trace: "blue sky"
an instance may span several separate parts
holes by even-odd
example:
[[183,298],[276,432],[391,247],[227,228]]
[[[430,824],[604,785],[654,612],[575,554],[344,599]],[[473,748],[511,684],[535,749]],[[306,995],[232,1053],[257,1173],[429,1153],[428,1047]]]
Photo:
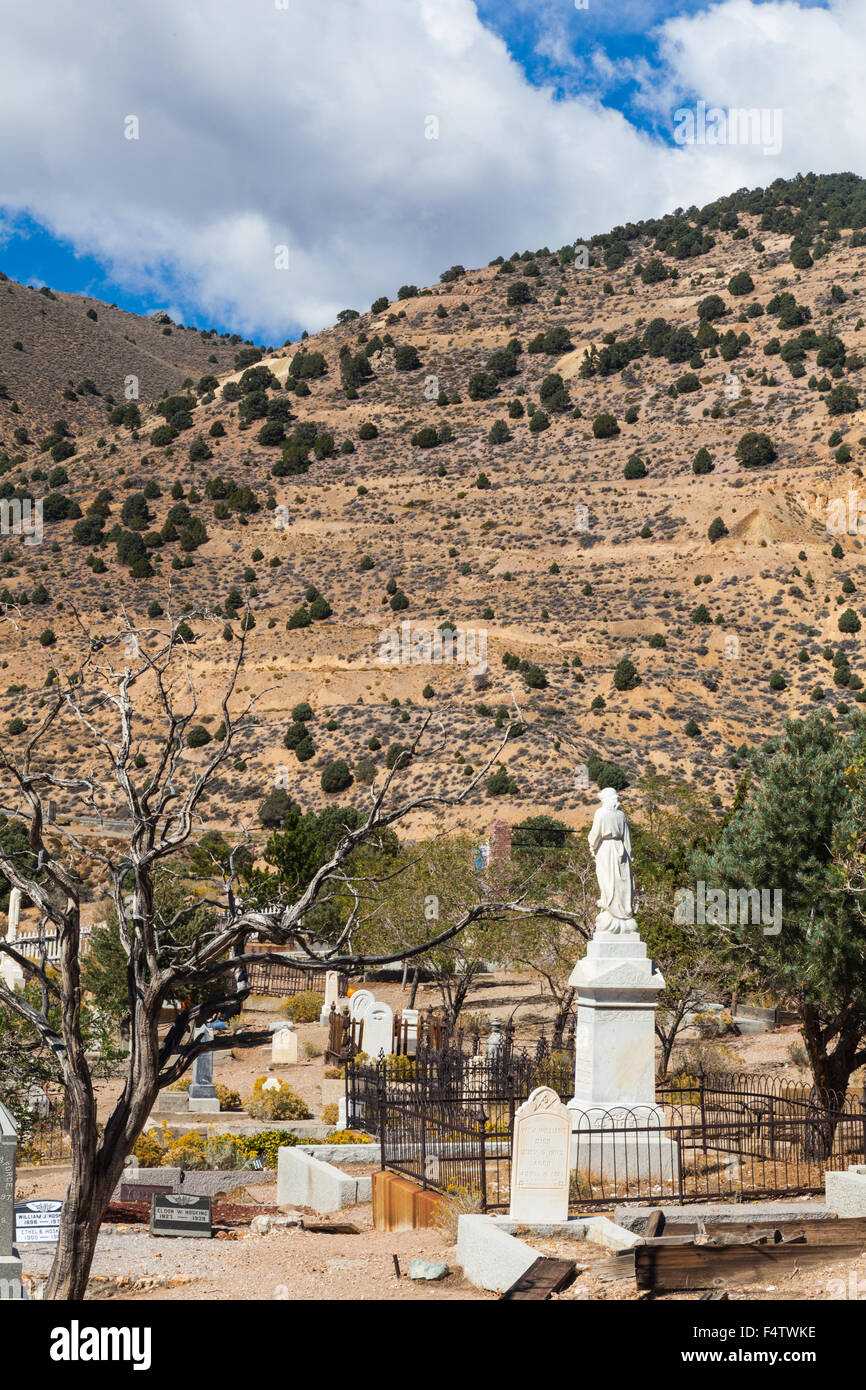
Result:
[[[865,111],[837,85],[841,57],[858,92],[866,75],[866,27],[858,0],[589,0],[585,10],[568,0],[287,0],[142,0],[133,8],[90,0],[87,26],[63,0],[28,8],[2,0],[5,45],[0,53],[0,266],[14,279],[92,295],[141,313],[164,307],[178,320],[276,343],[332,321],[339,307],[365,308],[381,292],[393,297],[404,279],[427,284],[455,260],[471,266],[518,247],[553,244],[803,169],[858,168]],[[671,111],[680,101],[784,107],[785,152],[771,164],[760,151],[684,152],[672,144]],[[291,275],[274,275],[274,248],[291,247]],[[129,112],[141,123],[140,139],[123,137]],[[424,123],[432,112],[442,131],[425,144]],[[807,61],[814,92],[800,90]]]

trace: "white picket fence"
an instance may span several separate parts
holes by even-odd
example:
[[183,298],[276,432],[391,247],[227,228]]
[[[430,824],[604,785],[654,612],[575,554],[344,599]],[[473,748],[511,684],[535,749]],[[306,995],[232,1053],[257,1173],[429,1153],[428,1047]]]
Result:
[[[41,934],[37,933],[20,933],[8,942],[22,955],[35,962],[41,960],[44,952],[46,963],[57,966],[60,958],[60,939],[57,931]],[[90,928],[81,928],[81,934],[79,956],[83,957],[89,954],[92,934]]]

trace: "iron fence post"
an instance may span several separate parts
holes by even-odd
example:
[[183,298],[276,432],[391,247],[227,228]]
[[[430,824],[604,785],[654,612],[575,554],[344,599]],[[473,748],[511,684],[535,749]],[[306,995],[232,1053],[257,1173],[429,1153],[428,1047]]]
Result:
[[384,1079],[380,1074],[377,1078],[377,1083],[376,1087],[377,1093],[378,1126],[380,1137],[380,1166],[383,1171],[386,1166],[386,1134],[387,1130],[386,1115],[386,1093]]
[[486,1115],[482,1105],[479,1109],[479,1138],[480,1160],[480,1182],[481,1188],[482,1210],[487,1211],[486,1152]]
[[699,1062],[697,1071],[699,1092],[700,1118],[703,1151],[706,1155],[707,1149],[707,1137],[704,1088],[705,1080],[703,1065]]
[[426,1143],[427,1127],[426,1118],[427,1114],[426,1101],[422,1095],[420,1107],[420,1149],[422,1184],[422,1191],[427,1189],[427,1176]]

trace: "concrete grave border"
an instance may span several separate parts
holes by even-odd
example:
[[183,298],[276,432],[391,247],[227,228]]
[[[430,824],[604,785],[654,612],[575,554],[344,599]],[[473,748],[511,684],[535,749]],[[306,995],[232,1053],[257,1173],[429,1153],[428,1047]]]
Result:
[[[327,1214],[343,1208],[372,1200],[372,1180],[370,1176],[354,1177],[342,1171],[332,1162],[325,1161],[297,1146],[279,1148],[277,1172],[277,1201],[280,1206],[307,1206],[320,1214]],[[358,1148],[372,1148],[372,1146],[358,1146]]]

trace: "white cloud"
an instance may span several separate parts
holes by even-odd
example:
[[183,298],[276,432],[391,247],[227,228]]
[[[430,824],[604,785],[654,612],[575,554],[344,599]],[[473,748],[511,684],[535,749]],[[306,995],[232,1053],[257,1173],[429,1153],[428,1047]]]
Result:
[[[830,11],[733,0],[663,26],[664,78],[644,78],[644,97],[662,113],[680,105],[684,91],[721,104],[782,106],[786,115],[783,153],[770,161],[757,149],[665,148],[586,94],[559,101],[528,83],[502,41],[481,24],[472,0],[292,0],[285,11],[269,0],[144,0],[134,6],[91,0],[86,12],[57,0],[30,7],[2,0],[6,9],[0,53],[0,202],[11,216],[24,210],[77,248],[104,260],[119,281],[156,299],[169,298],[280,342],[292,322],[319,328],[344,307],[366,308],[379,293],[393,294],[403,281],[430,282],[450,263],[478,264],[517,248],[559,244],[613,225],[803,169],[856,168],[861,158],[866,22],[855,0],[835,0]],[[124,118],[138,116],[141,139],[124,139]],[[275,269],[274,247],[290,247],[290,269]],[[425,139],[426,117],[439,119],[439,139]]]

